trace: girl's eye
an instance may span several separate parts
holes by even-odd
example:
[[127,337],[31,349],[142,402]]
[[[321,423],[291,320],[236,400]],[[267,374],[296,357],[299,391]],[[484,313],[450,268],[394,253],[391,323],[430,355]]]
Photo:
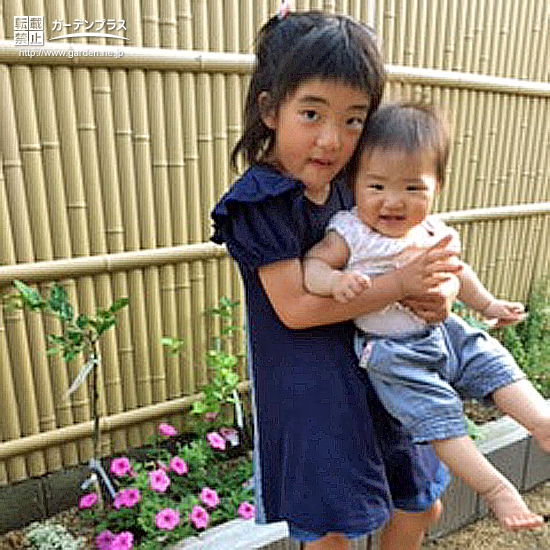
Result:
[[352,129],[362,130],[365,122],[364,118],[360,117],[353,117],[349,119],[348,119],[346,123],[348,126],[354,128]]
[[315,121],[318,119],[318,115],[317,111],[310,109],[308,109],[301,112],[301,116],[307,121]]
[[423,192],[428,190],[425,187],[417,185],[409,185],[411,186],[407,186],[406,190],[410,192]]
[[384,187],[383,186],[382,184],[369,184],[368,187],[369,189],[378,191],[382,191]]

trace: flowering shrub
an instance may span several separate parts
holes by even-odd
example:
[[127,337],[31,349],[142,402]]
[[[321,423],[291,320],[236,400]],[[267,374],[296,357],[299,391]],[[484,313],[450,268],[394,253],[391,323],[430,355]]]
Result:
[[95,541],[97,550],[152,550],[166,546],[216,525],[237,517],[248,519],[253,517],[255,512],[252,502],[252,490],[248,482],[252,474],[251,460],[243,456],[229,460],[225,449],[232,445],[228,441],[234,434],[231,428],[209,433],[203,438],[194,440],[184,445],[178,444],[172,447],[177,451],[172,455],[159,445],[161,439],[177,435],[176,429],[167,424],[160,424],[157,429],[155,444],[143,462],[132,462],[127,456],[111,459],[109,470],[117,492],[113,501],[102,510],[97,504],[97,496],[94,492],[82,495],[79,501],[79,514],[81,521],[92,522],[96,533]]

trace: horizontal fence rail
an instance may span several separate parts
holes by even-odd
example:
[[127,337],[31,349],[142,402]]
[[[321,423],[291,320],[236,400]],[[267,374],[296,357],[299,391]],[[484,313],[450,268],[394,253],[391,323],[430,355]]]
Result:
[[[11,65],[67,66],[97,68],[138,69],[208,73],[247,74],[254,68],[255,56],[251,54],[201,51],[171,50],[156,48],[148,48],[61,44],[30,49],[35,53],[39,48],[40,55],[22,55],[24,48],[16,47],[10,41],[0,41],[0,63]],[[550,83],[499,77],[454,71],[392,65],[387,65],[386,69],[389,79],[405,83],[426,84],[463,89],[482,90],[532,96],[550,97]]]
[[[28,283],[35,283],[101,274],[140,269],[168,264],[184,263],[224,257],[226,253],[225,247],[211,243],[195,244],[110,254],[98,256],[22,264],[0,267],[0,287],[8,285],[15,279],[21,279]],[[550,215],[550,202],[476,209],[442,213],[438,214],[441,219],[451,225],[479,221],[511,219],[539,215]]]

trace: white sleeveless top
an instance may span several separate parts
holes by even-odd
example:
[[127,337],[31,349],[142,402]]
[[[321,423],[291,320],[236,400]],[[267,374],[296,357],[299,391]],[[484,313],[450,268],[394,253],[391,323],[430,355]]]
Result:
[[[357,207],[349,211],[340,211],[331,218],[326,231],[336,231],[345,241],[349,250],[349,256],[345,271],[357,271],[372,278],[397,268],[410,260],[420,253],[420,249],[429,247],[446,235],[451,234],[453,238],[448,246],[450,250],[460,251],[460,242],[457,232],[443,223],[437,216],[431,215],[409,232],[406,237],[394,238],[382,235],[361,222],[357,216]],[[363,315],[355,320],[355,324],[363,331],[374,334],[391,336],[421,331],[427,326],[426,322],[400,303],[396,302],[381,310]]]

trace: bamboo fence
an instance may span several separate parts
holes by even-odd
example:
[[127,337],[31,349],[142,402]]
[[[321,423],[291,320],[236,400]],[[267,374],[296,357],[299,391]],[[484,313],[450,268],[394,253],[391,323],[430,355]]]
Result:
[[[91,312],[127,295],[131,304],[120,312],[116,330],[108,332],[102,343],[102,454],[109,455],[143,443],[161,417],[185,429],[185,412],[206,380],[205,349],[220,327],[203,313],[223,296],[242,301],[239,276],[222,248],[210,243],[209,211],[234,177],[228,167],[229,153],[241,134],[243,98],[254,61],[252,53],[255,31],[278,8],[279,0],[71,0],[3,0],[0,4],[0,156],[0,292],[18,277],[45,292],[52,281],[62,282],[78,312]],[[524,301],[534,282],[549,273],[550,143],[549,7],[547,0],[337,0],[295,1],[293,7],[349,14],[376,27],[388,64],[387,98],[428,100],[441,107],[450,119],[454,138],[446,182],[436,206],[462,235],[465,256],[493,293]],[[91,456],[90,396],[85,383],[68,399],[67,391],[80,366],[45,354],[47,335],[60,329],[47,317],[3,310],[0,319],[0,486],[84,462]],[[124,20],[126,41],[96,36],[53,41],[53,21],[76,21]],[[29,48],[14,45],[13,17],[26,15],[44,16],[45,45]],[[185,353],[172,357],[160,346],[163,335],[185,339]],[[238,339],[231,350],[242,355],[243,343]],[[245,364],[239,363],[240,374],[246,378]],[[245,323],[241,307],[236,323]]]

